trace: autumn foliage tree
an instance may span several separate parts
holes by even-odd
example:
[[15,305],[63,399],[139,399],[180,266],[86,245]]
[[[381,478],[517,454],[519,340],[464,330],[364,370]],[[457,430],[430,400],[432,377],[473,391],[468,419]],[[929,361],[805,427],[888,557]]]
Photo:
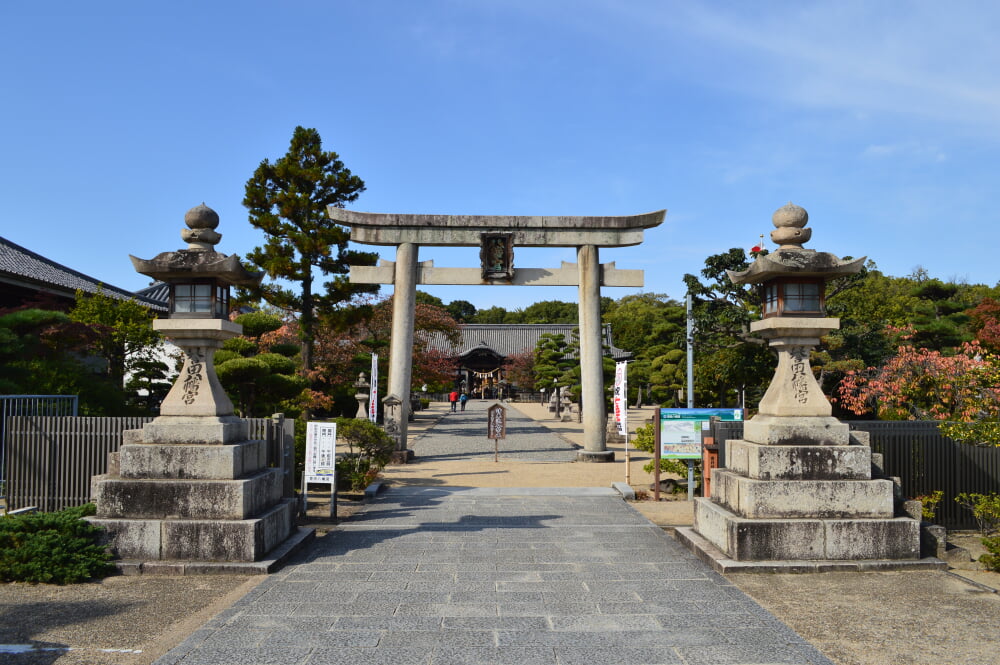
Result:
[[987,349],[994,353],[1000,353],[1000,302],[992,298],[986,297],[976,307],[966,312],[971,320],[971,326],[975,333],[976,339]]
[[536,378],[534,353],[531,351],[522,351],[522,352],[511,354],[504,363],[506,379],[513,385],[522,390],[533,390]]
[[[345,329],[324,326],[319,329],[315,350],[315,367],[310,375],[315,381],[315,389],[308,392],[315,408],[338,412],[350,412],[354,384],[360,372],[369,373],[371,353],[384,353],[388,349],[392,324],[392,296],[375,301],[357,301],[353,306],[358,309],[355,323]],[[412,388],[424,384],[443,386],[452,380],[455,368],[453,357],[431,346],[432,333],[439,333],[453,343],[457,343],[459,336],[458,324],[446,309],[425,302],[415,304],[414,343],[412,351]]]
[[990,443],[998,440],[1000,415],[1000,360],[976,342],[965,343],[951,356],[934,349],[919,348],[912,345],[913,328],[890,330],[900,338],[898,351],[880,367],[849,373],[838,386],[836,399],[844,408],[858,415],[872,413],[885,420],[935,420],[948,422],[940,428],[947,435],[960,440],[979,443]]

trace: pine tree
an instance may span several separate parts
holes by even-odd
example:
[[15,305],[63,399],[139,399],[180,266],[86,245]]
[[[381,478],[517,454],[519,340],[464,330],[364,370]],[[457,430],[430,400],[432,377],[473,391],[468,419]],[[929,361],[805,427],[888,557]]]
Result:
[[[327,215],[327,206],[343,207],[345,203],[354,201],[365,188],[364,182],[345,167],[336,152],[323,152],[319,132],[299,126],[295,129],[288,152],[274,163],[264,159],[246,184],[244,205],[248,210],[251,224],[266,234],[265,244],[252,250],[247,256],[248,260],[265,271],[270,278],[294,283],[298,287],[296,292],[273,282],[262,285],[252,296],[261,297],[275,307],[298,314],[301,343],[302,370],[308,374],[313,368],[313,346],[318,322],[321,318],[334,316],[337,306],[359,292],[377,292],[378,286],[353,285],[348,282],[347,274],[350,265],[373,265],[378,254],[348,249],[349,230],[334,223]],[[333,276],[320,291],[315,288],[314,280],[320,276]]]

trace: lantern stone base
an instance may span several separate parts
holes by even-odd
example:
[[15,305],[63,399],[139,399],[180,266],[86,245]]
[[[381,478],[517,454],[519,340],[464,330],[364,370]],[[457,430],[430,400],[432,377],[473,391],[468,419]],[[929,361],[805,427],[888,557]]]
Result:
[[[161,417],[141,430],[126,431],[121,449],[109,459],[109,474],[93,477],[92,492],[98,513],[90,521],[105,529],[107,542],[114,554],[127,562],[131,570],[159,570],[158,561],[169,568],[202,572],[248,572],[246,568],[213,564],[261,561],[290,542],[305,541],[295,524],[296,499],[283,496],[282,470],[268,467],[265,441],[222,442],[240,433],[246,436],[246,423],[231,417]],[[165,423],[178,423],[178,431],[171,431]],[[186,437],[196,439],[178,443],[171,442]],[[267,572],[272,566],[250,572]]]
[[[726,468],[712,471],[712,497],[696,499],[693,528],[680,533],[681,540],[705,559],[728,562],[733,570],[815,569],[820,565],[831,570],[903,567],[920,562],[923,567],[939,565],[939,560],[920,560],[920,523],[908,517],[894,516],[894,489],[891,480],[871,478],[871,452],[865,435],[849,436],[851,445],[767,445],[745,440],[727,441]],[[789,430],[806,431],[815,423],[795,423],[795,418],[785,418]],[[849,561],[853,569],[835,565]],[[794,562],[808,562],[808,566],[795,567]]]
[[797,416],[793,417],[758,414],[744,424],[743,440],[766,445],[808,445],[825,446],[848,445],[850,441],[850,433],[848,425],[831,416]]
[[97,517],[152,519],[166,519],[182,516],[186,519],[208,519],[241,520],[260,513],[281,500],[283,477],[280,469],[260,470],[247,477],[229,480],[185,479],[138,479],[95,477],[93,498],[98,507]]
[[694,530],[734,560],[852,560],[875,559],[918,559],[920,554],[919,543],[919,523],[909,518],[870,519],[866,518],[842,519],[782,519],[778,518],[758,519],[742,517],[708,499],[696,499]]
[[123,478],[142,479],[154,478],[167,479],[199,479],[204,480],[245,477],[266,466],[266,441],[246,441],[231,445],[176,444],[167,446],[156,444],[130,443],[126,440],[117,453],[116,466],[109,468],[110,472]]
[[250,519],[234,520],[95,518],[89,520],[96,525],[103,527],[109,535],[108,543],[114,553],[123,559],[220,561],[252,562],[260,559],[287,539],[295,527],[295,499],[286,499]]
[[145,441],[160,444],[227,444],[246,440],[248,433],[247,424],[237,416],[161,416],[143,426],[142,434]]

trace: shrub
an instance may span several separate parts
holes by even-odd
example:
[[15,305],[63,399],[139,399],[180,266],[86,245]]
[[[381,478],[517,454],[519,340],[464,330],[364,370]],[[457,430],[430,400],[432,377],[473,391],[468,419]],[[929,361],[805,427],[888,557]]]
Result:
[[252,341],[244,337],[234,337],[223,341],[222,350],[233,352],[239,356],[248,357],[254,355],[257,351],[257,345]]
[[938,490],[926,495],[916,496],[915,499],[921,501],[922,507],[922,516],[924,520],[931,522],[935,519],[937,508],[944,495],[944,491]]
[[341,454],[337,464],[338,478],[342,479],[351,490],[362,490],[376,478],[378,473],[390,461],[394,446],[393,440],[378,426],[365,419],[336,418],[338,445],[347,444],[348,452]]
[[990,538],[982,538],[981,542],[989,553],[980,556],[979,561],[989,570],[1000,572],[1000,536]]
[[972,512],[982,534],[987,536],[994,532],[1000,531],[1000,495],[994,492],[989,494],[961,493],[955,497],[955,501]]
[[114,569],[110,554],[101,543],[102,530],[81,518],[96,513],[93,503],[53,513],[38,513],[0,517],[0,580],[7,582],[14,581],[59,584],[74,583],[110,574]]

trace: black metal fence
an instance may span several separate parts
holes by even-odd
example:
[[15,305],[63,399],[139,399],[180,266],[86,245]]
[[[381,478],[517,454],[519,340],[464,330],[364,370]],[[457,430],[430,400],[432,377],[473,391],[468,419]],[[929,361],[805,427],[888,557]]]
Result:
[[[883,454],[883,467],[887,476],[900,478],[904,494],[910,497],[927,495],[939,490],[945,494],[939,505],[935,521],[950,529],[976,529],[977,525],[970,512],[956,503],[954,498],[959,494],[1000,492],[1000,448],[976,446],[957,442],[941,434],[937,422],[923,421],[847,421],[852,431],[868,431],[873,452]],[[724,445],[726,440],[742,438],[743,422],[713,422],[713,434],[720,445],[720,466],[725,466]]]

